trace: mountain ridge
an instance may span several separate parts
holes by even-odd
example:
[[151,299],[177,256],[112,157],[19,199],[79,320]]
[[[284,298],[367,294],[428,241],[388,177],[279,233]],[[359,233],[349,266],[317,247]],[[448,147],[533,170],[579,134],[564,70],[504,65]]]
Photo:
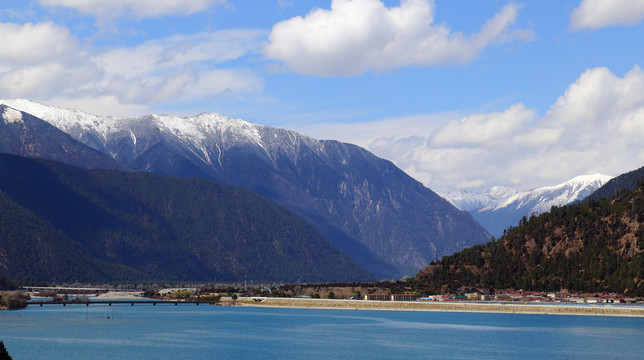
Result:
[[[503,187],[496,187],[496,192],[475,193],[451,192],[446,195],[452,197],[451,201],[457,206],[461,206],[468,210],[473,216],[480,223],[494,236],[498,237],[511,226],[515,226],[522,217],[528,217],[549,211],[552,206],[560,206],[569,204],[583,199],[614,177],[602,174],[594,174],[592,175],[581,175],[557,185],[541,187],[527,191],[519,192]],[[489,195],[489,193],[496,194],[496,197]],[[482,197],[485,201],[478,201]],[[475,207],[480,204],[485,206]],[[457,197],[460,193],[461,197]]]
[[609,198],[624,190],[631,190],[635,188],[640,181],[644,181],[644,167],[625,173],[611,179],[587,197],[584,201],[591,199],[596,201]]
[[147,115],[135,117],[101,117],[67,109],[51,107],[21,99],[0,101],[34,114],[69,134],[75,139],[96,149],[135,170],[182,177],[197,176],[247,188],[294,211],[311,223],[339,248],[381,279],[390,279],[414,274],[431,260],[459,250],[470,245],[487,241],[489,235],[468,213],[459,210],[387,161],[357,146],[330,140],[317,140],[292,131],[254,124],[216,114],[205,113],[189,118],[166,115]]
[[446,285],[451,289],[468,286],[490,289],[505,289],[509,288],[529,290],[552,291],[568,290],[586,292],[613,292],[640,296],[644,295],[644,182],[640,180],[633,189],[624,189],[611,199],[591,200],[553,208],[548,212],[521,221],[519,225],[511,229],[498,240],[475,246],[433,262],[417,275],[416,280],[420,286],[439,287]]
[[58,161],[85,168],[94,168],[115,169],[123,171],[131,171],[130,169],[111,158],[93,148],[75,140],[70,136],[60,131],[50,124],[29,114],[0,103],[0,152],[29,157],[35,157]]
[[194,178],[190,179],[101,169],[87,170],[48,160],[27,158],[0,153],[0,271],[15,280],[44,281],[239,281],[247,279],[275,282],[322,282],[334,278],[338,281],[354,281],[374,279],[367,271],[333,245],[308,223],[292,212],[246,189],[220,184],[210,180]]

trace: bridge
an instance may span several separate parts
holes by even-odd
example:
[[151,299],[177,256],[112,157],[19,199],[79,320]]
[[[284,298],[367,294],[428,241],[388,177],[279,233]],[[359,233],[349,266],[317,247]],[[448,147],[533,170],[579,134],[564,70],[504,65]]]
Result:
[[86,305],[84,306],[106,304],[110,306],[120,304],[129,304],[132,306],[140,304],[152,304],[154,307],[158,304],[173,304],[176,306],[179,304],[193,304],[197,305],[204,304],[210,304],[210,302],[204,301],[188,301],[166,300],[95,300],[89,301],[82,300],[80,301],[33,301],[27,302],[27,305],[33,306],[38,305],[42,307],[44,305],[61,305],[65,306],[70,305]]

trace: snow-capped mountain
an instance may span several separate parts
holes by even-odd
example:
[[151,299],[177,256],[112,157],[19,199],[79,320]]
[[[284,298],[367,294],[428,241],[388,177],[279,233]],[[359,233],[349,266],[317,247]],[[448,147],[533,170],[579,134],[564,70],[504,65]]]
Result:
[[49,106],[21,99],[0,101],[0,102],[43,119],[77,140],[107,155],[134,170],[184,177],[201,177],[248,188],[298,213],[324,234],[326,238],[379,278],[389,279],[412,275],[433,260],[471,245],[488,241],[489,235],[468,213],[459,210],[388,162],[357,146],[336,141],[318,140],[290,131],[251,123],[217,114],[204,113],[193,117],[180,117],[165,115],[151,115],[132,117],[106,117],[91,115],[75,110]]
[[128,172],[127,168],[110,157],[78,141],[46,122],[29,114],[4,105],[0,104],[0,153],[12,154],[27,157],[34,157],[48,159],[62,162],[79,167],[88,168],[117,169]]
[[496,204],[512,196],[517,194],[517,190],[502,186],[494,186],[489,190],[482,193],[459,189],[451,191],[444,195],[445,198],[458,208],[462,210],[469,211],[488,207]]
[[493,206],[481,210],[497,211],[503,208],[520,209],[529,209],[529,214],[539,214],[550,210],[551,206],[562,206],[584,198],[613,178],[612,176],[600,174],[578,176],[570,180],[558,185],[538,188],[527,192],[521,192],[502,201]]
[[496,187],[489,191],[481,194],[460,192],[452,192],[447,194],[451,202],[461,209],[470,211],[473,216],[494,236],[501,236],[504,230],[511,226],[516,226],[523,216],[537,215],[550,210],[552,206],[562,206],[585,198],[610,180],[612,176],[601,174],[579,176],[560,184],[553,186],[548,186],[522,192],[515,192],[511,189]]

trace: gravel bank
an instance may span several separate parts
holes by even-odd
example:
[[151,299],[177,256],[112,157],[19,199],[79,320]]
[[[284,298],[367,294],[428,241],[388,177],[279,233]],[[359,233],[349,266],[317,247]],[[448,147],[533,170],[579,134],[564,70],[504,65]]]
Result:
[[546,305],[536,304],[481,303],[465,302],[402,302],[380,301],[348,300],[314,299],[286,298],[265,298],[260,302],[247,298],[242,298],[236,301],[240,305],[253,306],[301,308],[332,309],[377,310],[406,311],[437,311],[460,312],[509,313],[534,314],[567,315],[617,316],[644,317],[644,306],[617,305],[604,305],[582,306],[559,304]]

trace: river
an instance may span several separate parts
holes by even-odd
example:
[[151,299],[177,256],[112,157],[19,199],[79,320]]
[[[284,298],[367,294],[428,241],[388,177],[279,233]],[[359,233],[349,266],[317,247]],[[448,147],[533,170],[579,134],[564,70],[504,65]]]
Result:
[[22,310],[0,312],[0,337],[14,360],[27,359],[344,359],[350,358],[373,359],[524,359],[642,359],[644,352],[644,318],[585,316],[428,312],[299,309],[181,305],[138,305],[67,305],[31,306]]

